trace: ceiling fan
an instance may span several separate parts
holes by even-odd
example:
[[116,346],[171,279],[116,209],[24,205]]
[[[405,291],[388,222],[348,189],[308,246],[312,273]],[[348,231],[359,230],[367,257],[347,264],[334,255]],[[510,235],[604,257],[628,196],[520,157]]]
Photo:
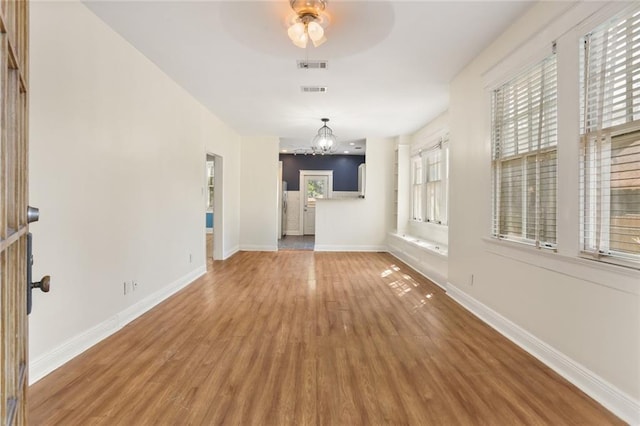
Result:
[[328,23],[328,15],[324,12],[327,4],[327,0],[290,0],[290,5],[296,15],[291,19],[291,24],[287,32],[289,37],[295,46],[306,49],[309,39],[316,48],[327,40],[324,34],[324,28]]

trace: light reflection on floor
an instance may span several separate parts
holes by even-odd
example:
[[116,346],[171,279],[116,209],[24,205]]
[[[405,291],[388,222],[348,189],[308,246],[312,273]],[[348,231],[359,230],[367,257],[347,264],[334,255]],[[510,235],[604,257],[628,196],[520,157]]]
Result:
[[307,280],[307,288],[312,291],[316,291],[316,271],[315,258],[313,258],[309,266]]
[[[403,297],[412,290],[411,286],[415,287],[419,287],[420,285],[411,275],[403,273],[401,275],[402,279],[394,281],[387,285],[392,288],[399,297]],[[420,299],[419,303],[413,306],[412,311],[413,313],[427,305],[427,300],[434,297],[433,293],[429,293],[423,296],[425,297]],[[394,264],[380,274],[381,278],[385,278],[390,276],[395,272],[400,272],[400,267]]]

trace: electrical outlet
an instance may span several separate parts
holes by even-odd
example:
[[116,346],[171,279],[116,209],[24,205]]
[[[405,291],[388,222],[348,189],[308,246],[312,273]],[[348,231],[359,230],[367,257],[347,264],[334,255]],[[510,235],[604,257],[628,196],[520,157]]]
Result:
[[132,291],[136,291],[138,286],[138,282],[136,281],[132,281]]

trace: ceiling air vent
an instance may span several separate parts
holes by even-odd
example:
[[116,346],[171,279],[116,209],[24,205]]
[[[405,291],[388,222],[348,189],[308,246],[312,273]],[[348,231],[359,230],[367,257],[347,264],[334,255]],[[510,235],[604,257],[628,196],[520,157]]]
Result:
[[297,63],[297,68],[300,69],[327,69],[328,67],[328,61],[326,60],[298,60]]
[[301,86],[301,91],[304,93],[323,93],[327,92],[328,87],[324,86]]

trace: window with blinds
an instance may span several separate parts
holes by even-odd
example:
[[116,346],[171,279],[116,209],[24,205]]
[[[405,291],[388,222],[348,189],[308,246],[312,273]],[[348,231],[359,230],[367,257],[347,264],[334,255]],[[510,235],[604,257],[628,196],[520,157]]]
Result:
[[429,222],[441,223],[441,214],[440,210],[441,206],[442,189],[442,156],[441,149],[435,149],[425,155],[426,177],[426,220]]
[[419,155],[412,158],[412,220],[417,221],[423,221],[424,213],[423,191],[424,181],[422,167],[422,159]]
[[448,184],[448,136],[446,136],[430,148],[423,150],[412,158],[412,181],[413,185],[412,202],[412,218],[414,221],[447,224]]
[[537,247],[554,248],[556,244],[556,198],[557,144],[557,81],[556,58],[554,53],[492,92],[492,130],[493,212],[492,233],[494,237],[535,245]]
[[583,253],[604,261],[626,264],[635,267],[640,266],[640,8],[636,5],[633,10],[627,10],[583,37],[581,53],[581,165],[581,241]]

